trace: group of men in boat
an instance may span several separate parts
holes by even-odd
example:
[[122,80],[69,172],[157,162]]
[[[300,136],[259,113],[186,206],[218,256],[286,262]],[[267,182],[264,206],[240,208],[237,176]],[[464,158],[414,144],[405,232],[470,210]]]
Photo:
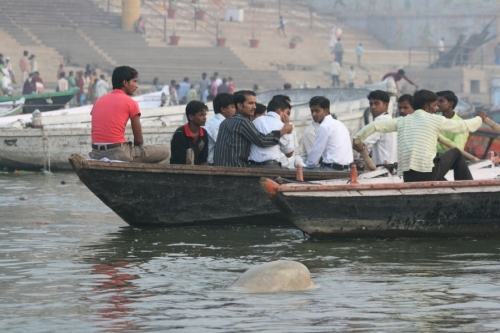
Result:
[[[459,148],[463,148],[469,132],[477,130],[487,116],[481,110],[474,119],[462,120],[453,111],[458,99],[452,92],[446,91],[437,94],[427,90],[419,90],[413,95],[402,95],[398,101],[399,117],[393,119],[388,110],[390,97],[385,91],[371,91],[368,97],[374,121],[360,130],[354,137],[354,141],[362,144],[352,144],[348,129],[330,113],[330,100],[321,96],[313,97],[309,103],[313,121],[304,132],[301,156],[296,153],[298,146],[295,130],[290,122],[291,102],[289,96],[277,95],[267,104],[267,114],[256,116],[256,111],[266,107],[257,103],[256,94],[248,89],[232,94],[219,94],[213,102],[215,116],[207,122],[208,107],[202,101],[191,101],[186,107],[187,124],[178,128],[172,138],[170,164],[187,164],[187,150],[192,150],[191,156],[195,165],[209,165],[227,167],[247,167],[280,169],[286,166],[290,167],[301,166],[306,170],[347,170],[354,161],[353,149],[360,152],[368,148],[376,164],[397,163],[398,174],[403,176],[405,182],[444,180],[444,176],[450,169],[454,170],[456,180],[473,179]],[[92,150],[89,155],[94,159],[104,158],[129,162],[156,163],[167,159],[170,150],[164,145],[152,145],[144,146],[140,121],[140,110],[138,104],[130,98],[138,87],[137,83],[138,71],[127,66],[122,66],[115,69],[112,77],[113,91],[97,100],[92,110]],[[127,142],[124,135],[126,124],[130,118],[134,142]],[[436,145],[439,134],[458,147],[450,150],[448,145]],[[444,116],[435,114],[439,109]]]

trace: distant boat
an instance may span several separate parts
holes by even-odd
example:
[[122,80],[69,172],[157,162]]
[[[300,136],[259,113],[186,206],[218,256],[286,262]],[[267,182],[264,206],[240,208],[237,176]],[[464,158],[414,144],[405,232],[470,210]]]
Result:
[[287,184],[281,185],[268,178],[261,178],[261,185],[267,195],[279,210],[296,226],[304,232],[316,238],[336,238],[428,236],[457,236],[500,235],[500,182],[498,178],[500,167],[493,166],[500,161],[497,157],[494,161],[482,161],[470,167],[475,180],[467,181],[441,181],[410,183],[403,183],[399,177],[389,177],[360,180],[358,184],[336,181]]
[[0,117],[5,117],[18,115],[18,114],[22,113],[23,107],[25,100],[26,99],[22,98],[16,101],[0,102]]
[[41,112],[57,110],[62,109],[78,92],[80,88],[74,88],[68,91],[60,92],[51,92],[39,94],[20,95],[12,96],[8,96],[0,97],[0,103],[5,102],[14,101],[18,101],[24,98],[25,102],[23,108],[23,113],[31,113],[37,109]]

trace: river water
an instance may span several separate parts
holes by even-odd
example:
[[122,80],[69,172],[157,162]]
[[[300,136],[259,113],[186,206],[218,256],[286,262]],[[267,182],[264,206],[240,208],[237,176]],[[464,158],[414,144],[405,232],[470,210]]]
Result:
[[[292,228],[236,227],[157,229],[132,229],[103,204],[72,174],[57,174],[52,177],[30,174],[0,175],[0,332],[11,332],[311,332],[494,332],[500,330],[500,243],[498,239],[438,239],[360,240],[321,242],[304,238],[302,233]],[[224,291],[240,274],[254,265],[277,259],[298,260],[308,267],[317,288],[306,292],[270,294],[244,294]]]

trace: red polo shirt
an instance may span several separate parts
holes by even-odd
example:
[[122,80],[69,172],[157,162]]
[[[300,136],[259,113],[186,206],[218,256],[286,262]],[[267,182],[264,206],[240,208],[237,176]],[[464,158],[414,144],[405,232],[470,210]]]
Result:
[[136,116],[141,114],[138,103],[128,96],[120,89],[114,89],[112,92],[101,97],[96,101],[91,112],[92,120],[92,143],[122,143],[126,142],[125,135],[125,130],[128,120]]

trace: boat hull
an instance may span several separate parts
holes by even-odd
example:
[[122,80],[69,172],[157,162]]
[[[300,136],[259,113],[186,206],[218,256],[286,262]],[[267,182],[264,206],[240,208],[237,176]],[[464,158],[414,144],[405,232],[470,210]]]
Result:
[[[213,225],[220,221],[225,224],[255,224],[272,225],[289,223],[274,205],[263,195],[259,182],[260,177],[265,176],[272,177],[295,178],[295,171],[243,168],[228,168],[200,166],[117,163],[86,161],[80,155],[71,155],[70,161],[75,171],[83,183],[105,204],[131,226],[151,226]],[[326,179],[346,177],[346,172],[306,172],[304,176],[308,179]]]
[[392,184],[385,189],[369,190],[363,189],[359,190],[354,185],[350,191],[323,191],[295,192],[277,191],[268,185],[266,191],[273,202],[295,226],[315,238],[399,237],[450,236],[500,235],[500,181],[475,181],[477,186],[453,187],[453,182],[447,182],[448,187],[435,188],[431,182],[429,187],[414,187],[412,183]]

